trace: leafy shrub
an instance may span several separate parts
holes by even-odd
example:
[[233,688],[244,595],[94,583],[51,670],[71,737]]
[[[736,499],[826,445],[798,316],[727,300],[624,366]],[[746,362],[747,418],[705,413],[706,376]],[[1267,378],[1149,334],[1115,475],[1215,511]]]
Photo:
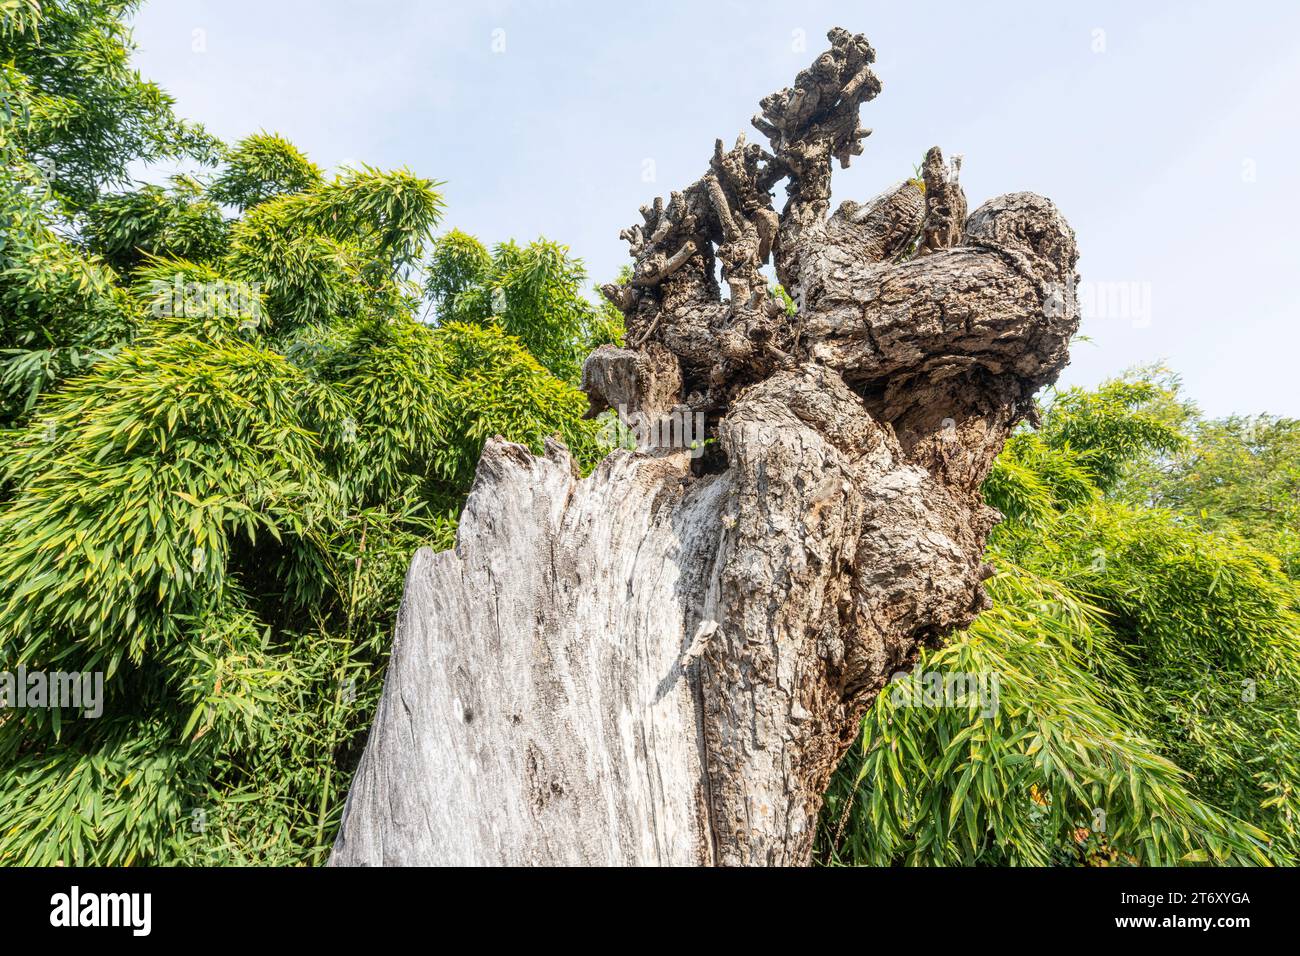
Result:
[[1260,863],[1296,861],[1299,733],[1293,703],[1300,688],[1300,596],[1278,559],[1240,536],[1234,526],[1215,526],[1183,512],[1129,503],[1139,483],[1148,499],[1157,475],[1178,474],[1201,426],[1193,408],[1177,400],[1176,384],[1159,378],[1111,381],[1093,393],[1074,389],[1056,397],[1039,431],[1014,434],[985,483],[986,496],[1007,518],[993,533],[988,556],[1000,570],[989,586],[996,606],[946,648],[923,656],[917,670],[997,677],[1002,695],[997,713],[988,718],[974,705],[898,708],[896,694],[883,692],[866,718],[860,750],[849,754],[831,786],[820,836],[820,858],[838,863]]

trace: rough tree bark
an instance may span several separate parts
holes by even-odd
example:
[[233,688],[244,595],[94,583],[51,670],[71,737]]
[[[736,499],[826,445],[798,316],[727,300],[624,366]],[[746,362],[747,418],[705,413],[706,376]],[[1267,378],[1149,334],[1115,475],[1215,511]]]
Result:
[[[919,649],[967,625],[986,606],[984,542],[998,515],[981,501],[980,485],[1014,424],[1033,412],[1032,395],[1062,369],[1078,319],[1071,292],[1077,255],[1073,233],[1048,200],[1025,192],[995,198],[968,215],[955,167],[931,148],[922,173],[863,205],[845,201],[830,215],[831,166],[862,152],[859,106],[881,90],[867,39],[835,29],[827,51],[787,89],[763,99],[755,124],[772,146],[718,143],[705,176],[641,211],[644,222],[624,231],[636,263],[630,282],[604,289],[626,316],[628,348],[601,347],[583,369],[592,412],[706,415],[708,452],[672,447],[615,452],[586,479],[579,479],[563,446],[552,442],[542,458],[500,439],[486,445],[453,552],[418,552],[409,572],[386,684],[331,859],[336,864],[806,864],[825,785],[873,699],[893,672],[910,667]],[[770,261],[798,307],[790,316],[759,270]],[[769,192],[783,179],[789,196],[779,215]]]

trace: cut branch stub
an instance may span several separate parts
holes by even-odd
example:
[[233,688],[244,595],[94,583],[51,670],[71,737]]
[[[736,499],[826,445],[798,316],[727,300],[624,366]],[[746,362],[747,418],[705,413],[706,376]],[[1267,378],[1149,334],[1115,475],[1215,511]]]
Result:
[[[765,98],[754,123],[771,141],[771,153],[740,138],[728,151],[719,141],[700,180],[642,209],[643,223],[624,231],[636,261],[630,283],[605,289],[627,318],[628,347],[597,349],[583,370],[592,413],[702,414],[712,450],[700,460],[699,445],[615,452],[587,479],[576,478],[565,449],[552,442],[544,459],[498,439],[487,444],[453,552],[418,555],[410,572],[387,684],[335,846],[334,863],[807,863],[824,786],[876,694],[922,647],[968,625],[986,604],[984,542],[998,516],[982,501],[979,488],[1012,428],[1032,409],[1033,394],[1062,370],[1078,320],[1073,295],[1077,251],[1072,231],[1048,200],[1023,192],[991,199],[968,216],[957,172],[936,147],[927,152],[921,176],[829,214],[831,166],[861,152],[860,105],[881,91],[866,38],[836,29],[829,49],[787,89]],[[761,270],[770,260],[798,309],[792,317],[769,292]],[[785,177],[789,199],[777,214],[771,189]],[[718,261],[729,298],[714,279]]]

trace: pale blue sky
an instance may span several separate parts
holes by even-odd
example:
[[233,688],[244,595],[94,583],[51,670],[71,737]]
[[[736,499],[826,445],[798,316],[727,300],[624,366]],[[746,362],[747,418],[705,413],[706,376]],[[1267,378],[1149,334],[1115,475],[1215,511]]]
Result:
[[638,205],[698,178],[718,136],[730,142],[748,123],[762,96],[784,86],[827,45],[823,35],[832,24],[867,34],[876,49],[884,92],[862,112],[874,132],[850,170],[836,172],[835,197],[864,200],[909,174],[930,144],[965,156],[962,180],[972,208],[998,193],[1030,188],[1055,200],[1079,234],[1082,278],[1094,293],[1133,291],[1128,318],[1093,310],[1063,384],[1092,384],[1135,363],[1166,359],[1184,378],[1188,394],[1213,414],[1272,412],[1300,417],[1300,185],[1300,4],[1292,2],[952,2],[646,3],[215,0],[149,0],[136,20],[139,68],[177,97],[180,111],[230,141],[263,128],[282,133],[326,168],[352,161],[399,167],[446,182],[447,226],[461,228],[488,242],[544,236],[567,243],[598,281],[612,277],[627,255],[617,231],[638,220]]

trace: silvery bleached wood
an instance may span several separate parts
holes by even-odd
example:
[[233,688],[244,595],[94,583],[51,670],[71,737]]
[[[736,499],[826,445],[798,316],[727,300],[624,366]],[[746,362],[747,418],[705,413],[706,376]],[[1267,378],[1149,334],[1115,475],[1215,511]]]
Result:
[[[1049,201],[1025,192],[998,197],[968,215],[955,169],[931,148],[922,175],[862,206],[848,201],[829,215],[831,161],[860,153],[859,105],[880,92],[866,38],[832,30],[831,48],[787,90],[765,98],[755,124],[772,142],[773,154],[740,140],[730,152],[717,143],[709,174],[642,211],[645,222],[626,231],[636,263],[630,282],[604,291],[626,316],[629,348],[593,352],[583,372],[593,412],[703,415],[711,441],[702,460],[673,447],[617,452],[581,481],[562,446],[550,442],[543,458],[499,439],[487,443],[452,553],[417,553],[408,576],[387,682],[335,844],[332,864],[803,864],[809,861],[823,790],[870,703],[893,672],[910,666],[921,647],[967,625],[987,604],[983,543],[996,518],[978,489],[1013,426],[1033,411],[1032,394],[1060,373],[1076,326],[1074,234]],[[770,260],[799,309],[789,316],[758,270]],[[784,178],[790,198],[779,216],[772,207],[770,188]],[[717,259],[731,295],[723,301],[714,275]]]
[[516,445],[493,440],[485,449],[452,552],[419,551],[410,568],[384,693],[363,761],[355,778],[333,864],[697,863],[707,858],[697,700],[681,672],[683,654],[702,606],[723,480],[684,485],[689,460],[682,456],[647,466],[626,452],[616,454],[585,482],[578,482],[563,446],[553,443],[541,458]]

